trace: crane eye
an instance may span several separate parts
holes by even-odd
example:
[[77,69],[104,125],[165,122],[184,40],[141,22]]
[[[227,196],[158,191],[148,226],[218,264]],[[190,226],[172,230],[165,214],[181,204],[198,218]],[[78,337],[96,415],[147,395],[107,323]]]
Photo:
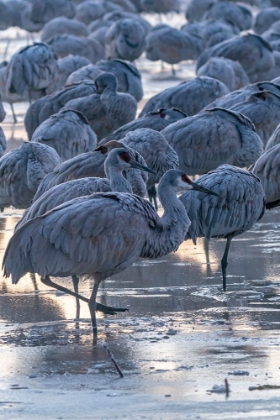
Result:
[[183,182],[185,182],[189,184],[191,184],[191,181],[186,174],[183,174],[181,178]]
[[100,149],[100,150],[102,154],[106,154],[108,152],[108,148],[104,146],[103,145]]
[[122,160],[128,163],[129,163],[131,159],[129,153],[127,152],[121,152],[119,155]]

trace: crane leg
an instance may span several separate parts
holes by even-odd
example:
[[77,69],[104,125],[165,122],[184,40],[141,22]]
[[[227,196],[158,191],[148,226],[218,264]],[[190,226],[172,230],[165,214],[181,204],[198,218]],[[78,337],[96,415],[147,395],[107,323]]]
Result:
[[[79,280],[78,276],[74,275],[72,275],[72,280],[75,293],[78,294],[78,290]],[[80,300],[77,296],[76,298],[76,319],[79,319],[80,317]]]
[[13,105],[11,102],[10,105],[13,117],[14,123],[15,125],[17,122],[17,120]]
[[[68,294],[77,298],[87,303],[89,302],[89,299],[77,293],[76,293],[69,289],[55,283],[49,278],[49,275],[44,278],[41,277],[41,282],[46,285]],[[98,303],[96,303],[96,310],[108,315],[114,315],[118,312],[125,312],[129,310],[126,308],[117,308],[108,306]]]
[[90,311],[92,323],[93,333],[96,338],[97,334],[97,330],[96,315],[96,298],[98,290],[99,284],[100,284],[100,280],[98,281],[95,280],[91,296],[88,303]]
[[224,253],[221,261],[221,265],[223,278],[223,290],[226,291],[226,270],[228,263],[228,261],[227,260],[230,247],[231,241],[233,237],[231,236],[230,235],[227,239],[227,241]]
[[175,76],[176,76],[176,72],[173,64],[171,66],[172,71],[172,75]]
[[157,192],[154,184],[149,190],[148,188],[148,195],[150,203],[154,205],[155,209],[158,210],[157,197]]

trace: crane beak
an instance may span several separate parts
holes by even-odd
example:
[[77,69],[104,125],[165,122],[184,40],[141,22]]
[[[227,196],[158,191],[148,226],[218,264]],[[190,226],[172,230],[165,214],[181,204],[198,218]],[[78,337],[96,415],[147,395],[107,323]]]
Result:
[[131,167],[131,168],[138,169],[154,174],[156,174],[156,172],[152,170],[147,167],[140,164],[134,160],[131,159],[129,162],[129,163]]
[[220,196],[216,193],[201,186],[194,182],[191,182],[191,184],[194,190],[202,192],[208,194],[213,195],[218,197]]

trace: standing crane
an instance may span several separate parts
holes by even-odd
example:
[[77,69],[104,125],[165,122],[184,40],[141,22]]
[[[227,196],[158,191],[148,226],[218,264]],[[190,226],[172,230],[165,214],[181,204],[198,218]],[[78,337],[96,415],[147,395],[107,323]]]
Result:
[[140,197],[126,193],[101,193],[75,199],[67,202],[40,216],[29,221],[16,231],[9,243],[3,260],[4,274],[8,278],[11,274],[13,284],[17,284],[21,277],[28,272],[39,274],[46,285],[50,283],[49,276],[87,275],[93,278],[94,284],[89,301],[89,306],[94,334],[97,335],[96,314],[96,297],[100,282],[108,277],[121,272],[140,258],[158,258],[176,250],[184,239],[191,224],[184,206],[177,197],[176,193],[178,188],[189,189],[195,189],[206,193],[215,194],[191,181],[181,170],[169,170],[161,179],[158,190],[160,200],[164,208],[164,215],[160,218],[150,203]]
[[251,228],[257,221],[261,219],[265,211],[265,196],[263,188],[259,179],[255,175],[248,171],[229,165],[223,165],[214,170],[202,176],[197,180],[197,184],[204,188],[211,189],[217,196],[207,196],[198,192],[186,192],[181,195],[180,200],[184,205],[190,219],[191,225],[186,235],[186,239],[192,239],[195,244],[198,237],[206,237],[209,241],[211,237],[219,238],[224,238],[227,240],[225,250],[221,261],[221,265],[223,278],[223,289],[226,290],[226,269],[228,264],[227,260],[231,242],[234,237],[243,233]]

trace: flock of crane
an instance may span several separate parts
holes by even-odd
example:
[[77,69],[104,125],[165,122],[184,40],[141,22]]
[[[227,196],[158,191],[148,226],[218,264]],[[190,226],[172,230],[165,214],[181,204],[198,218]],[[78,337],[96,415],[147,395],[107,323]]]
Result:
[[[77,301],[88,301],[93,327],[96,334],[96,310],[112,315],[127,309],[110,307],[95,302],[100,281],[124,270],[139,258],[158,258],[176,250],[184,240],[191,239],[195,242],[198,237],[227,239],[222,261],[223,289],[226,290],[226,274],[228,255],[232,239],[251,228],[264,214],[266,209],[280,205],[280,61],[280,0],[252,0],[243,5],[221,0],[193,0],[186,2],[175,0],[93,0],[85,1],[63,0],[1,0],[0,5],[0,29],[18,25],[31,33],[41,31],[41,41],[23,48],[13,55],[9,61],[0,64],[0,89],[2,100],[10,104],[16,122],[13,104],[19,101],[30,101],[24,122],[29,141],[5,154],[6,141],[2,128],[0,134],[0,203],[1,210],[8,206],[26,210],[7,247],[3,261],[4,273],[15,284],[27,273],[37,273],[44,283],[75,296]],[[138,103],[143,97],[141,75],[134,62],[145,52],[149,60],[161,60],[172,65],[185,60],[197,60],[197,77],[166,89],[149,99],[136,119]],[[145,17],[148,12],[160,13],[179,12],[184,9],[188,21],[179,30],[162,23],[152,27]],[[78,283],[81,276],[89,276],[95,280],[90,300],[79,294]],[[50,277],[73,277],[74,291],[54,283]],[[158,216],[158,197],[164,209],[163,217]],[[4,120],[5,112],[0,102],[0,120]],[[190,179],[190,175],[201,175],[195,182]]]

